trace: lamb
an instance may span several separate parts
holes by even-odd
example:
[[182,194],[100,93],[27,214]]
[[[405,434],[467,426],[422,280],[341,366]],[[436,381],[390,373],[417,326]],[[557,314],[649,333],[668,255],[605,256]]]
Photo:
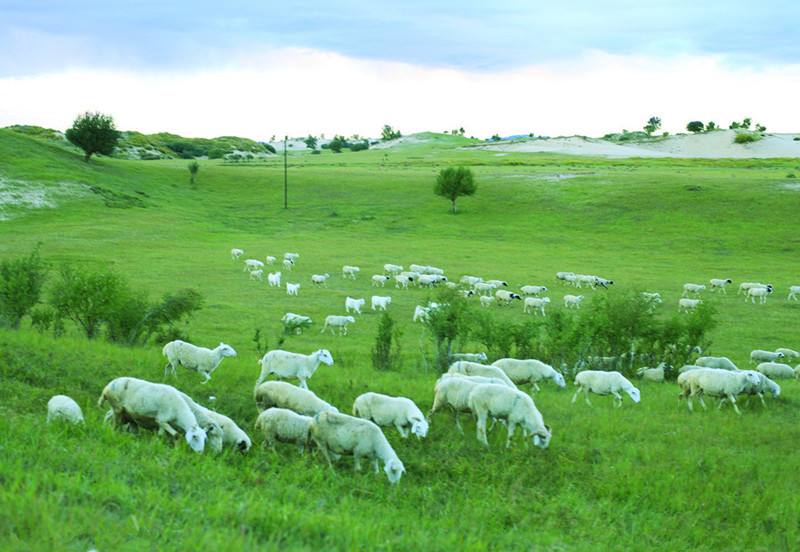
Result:
[[195,416],[179,392],[171,386],[128,377],[120,377],[109,382],[102,392],[97,404],[101,408],[104,402],[108,402],[112,409],[116,418],[128,417],[141,425],[153,425],[158,427],[160,432],[165,432],[173,438],[179,433],[173,426],[184,432],[186,440],[192,450],[199,453],[203,452],[206,440],[206,433],[200,426]]
[[480,305],[483,307],[489,307],[493,304],[495,303],[495,297],[489,296],[480,296],[479,301],[480,299]]
[[514,300],[520,300],[522,299],[520,295],[506,290],[497,290],[495,293],[495,297],[497,300],[498,304],[508,304]]
[[502,370],[514,384],[521,385],[529,383],[536,391],[540,390],[538,383],[543,380],[552,380],[559,388],[566,388],[566,383],[564,377],[550,365],[535,359],[525,359],[504,358],[494,361],[492,365]]
[[793,300],[798,301],[798,297],[797,297],[800,293],[800,285],[794,285],[789,287],[789,294],[787,298],[787,300]]
[[[710,368],[701,368],[682,373],[678,377],[677,382],[682,391],[680,397],[686,398],[689,411],[693,411],[692,398],[697,395],[702,407],[706,408],[703,398],[704,395],[721,397],[730,401],[737,414],[742,415],[736,404],[735,397],[746,390],[759,385],[759,378],[749,371],[739,371],[735,372]],[[721,407],[725,401],[721,401],[719,407]]]
[[352,412],[354,416],[372,421],[379,426],[394,426],[403,438],[407,438],[410,430],[418,439],[426,437],[428,430],[428,423],[420,410],[411,399],[400,397],[394,397],[372,392],[367,392],[357,397],[354,402]]
[[637,370],[637,375],[645,381],[650,381],[660,383],[664,382],[665,377],[665,370],[666,364],[662,362],[656,368],[644,367]]
[[300,283],[288,283],[287,281],[286,285],[287,295],[294,296],[298,296],[300,287]]
[[250,280],[263,281],[263,273],[264,273],[263,269],[257,269],[259,270],[254,270],[249,273]]
[[399,288],[408,289],[409,284],[413,282],[413,278],[412,276],[400,274],[395,276],[395,288]]
[[339,411],[334,407],[315,395],[312,391],[298,387],[286,382],[278,381],[267,381],[256,387],[254,391],[254,399],[259,411],[274,407],[286,408],[302,415],[313,416],[327,410]]
[[750,355],[750,363],[763,362],[773,362],[786,357],[783,352],[774,352],[762,350],[753,350]]
[[398,274],[404,270],[404,266],[388,263],[384,265],[384,271],[390,274]]
[[551,437],[551,429],[543,423],[543,419],[530,396],[520,391],[496,384],[481,384],[474,387],[468,397],[468,406],[477,418],[477,437],[479,441],[488,447],[488,442],[486,436],[486,425],[488,417],[507,421],[507,433],[506,448],[510,447],[511,441],[517,425],[523,427],[523,432],[532,435],[532,441],[535,446],[544,449],[548,448]]
[[473,286],[478,283],[483,282],[483,279],[479,277],[465,275],[460,278],[459,282],[466,285]]
[[745,297],[745,303],[749,297],[752,303],[755,303],[755,299],[757,296],[760,300],[760,304],[765,304],[766,302],[767,296],[773,292],[773,289],[771,285],[767,285],[766,287],[752,287],[747,290]]
[[58,420],[67,422],[73,424],[80,424],[84,423],[84,418],[80,406],[71,398],[65,395],[55,395],[47,402],[47,423]]
[[754,282],[742,282],[739,286],[737,293],[737,295],[742,293],[746,293],[750,288],[757,287],[767,287],[767,285],[762,283]]
[[507,386],[516,389],[516,385],[514,383],[502,369],[496,366],[484,365],[467,361],[456,361],[451,364],[448,370],[449,374],[461,374],[471,376],[478,376],[496,378],[502,380]]
[[287,330],[292,330],[298,334],[302,333],[302,328],[308,327],[312,324],[312,320],[310,317],[296,314],[295,313],[287,312],[282,318],[281,320]]
[[283,263],[283,266],[286,270],[291,271],[294,264],[294,261],[290,259],[284,259],[282,265]]
[[258,260],[254,259],[246,259],[244,262],[244,267],[243,271],[245,272],[260,269],[264,267],[264,263]]
[[756,366],[756,370],[768,377],[776,379],[793,379],[797,376],[795,370],[789,365],[781,363],[771,362],[762,362]]
[[313,418],[309,416],[302,415],[284,408],[268,408],[259,415],[255,423],[256,429],[262,431],[265,439],[264,444],[275,450],[275,442],[295,443],[302,455],[309,442],[309,432]]
[[213,418],[207,414],[208,410],[196,403],[189,395],[177,390],[179,394],[192,412],[196,419],[198,424],[206,433],[206,447],[215,453],[220,453],[223,448],[223,430],[219,423]]
[[327,281],[331,276],[327,273],[323,274],[312,274],[311,279],[312,283],[316,285],[323,285],[327,287]]
[[300,256],[298,253],[294,253],[288,252],[283,255],[284,260],[290,260],[293,262],[297,262]]
[[388,306],[391,304],[392,298],[389,296],[371,296],[371,308],[373,311],[378,310],[386,311]]
[[270,287],[281,287],[281,272],[277,272],[273,273],[268,273],[268,283]]
[[335,364],[330,352],[326,349],[320,349],[308,355],[280,350],[273,350],[266,353],[258,362],[261,367],[261,372],[255,385],[257,388],[270,374],[274,374],[281,378],[295,378],[299,380],[299,388],[308,389],[307,380],[311,378],[321,363],[331,367]]
[[562,283],[567,284],[574,285],[576,277],[576,274],[573,272],[556,272],[556,279]]
[[732,280],[729,278],[723,279],[713,278],[710,280],[711,292],[718,290],[722,291],[723,294],[727,294],[726,288],[730,284],[732,284]]
[[326,411],[314,417],[310,430],[310,435],[315,444],[323,453],[332,470],[331,453],[353,455],[355,471],[360,471],[360,462],[363,457],[370,460],[376,473],[378,473],[378,460],[382,461],[384,465],[384,470],[390,483],[394,484],[398,482],[405,471],[403,464],[392,448],[380,428],[372,422],[336,412]]
[[774,352],[778,352],[783,354],[785,359],[786,358],[800,358],[800,352],[798,352],[792,349],[784,348],[779,348]]
[[391,279],[391,276],[385,275],[373,275],[371,279],[373,287],[385,287],[385,283]]
[[355,322],[355,318],[352,316],[328,315],[325,320],[324,325],[320,333],[324,333],[330,326],[331,334],[335,334],[335,328],[339,327],[339,335],[347,335],[348,331],[348,325]]
[[474,291],[482,295],[487,295],[491,293],[497,286],[494,284],[487,282],[477,282],[473,287]]
[[479,363],[487,362],[488,358],[485,352],[478,353],[452,353],[450,357],[452,361],[462,360]]
[[505,381],[496,378],[477,376],[469,376],[462,374],[452,374],[448,373],[442,375],[436,383],[434,390],[435,395],[432,407],[429,413],[428,418],[446,406],[453,410],[457,429],[463,434],[463,430],[460,423],[459,414],[463,412],[471,412],[468,403],[469,394],[476,386],[487,383],[492,383],[504,385]]
[[546,286],[534,285],[525,285],[520,288],[521,293],[524,295],[539,295],[549,290]]
[[238,260],[240,256],[244,254],[244,250],[243,250],[239,248],[232,248],[230,252],[233,260]]
[[345,302],[345,309],[348,314],[352,311],[356,312],[357,314],[361,314],[361,308],[365,303],[365,299],[361,298],[356,299],[348,296]]
[[619,392],[624,392],[628,394],[635,404],[640,402],[640,391],[635,387],[620,373],[615,371],[609,372],[590,370],[586,370],[578,373],[575,378],[574,383],[578,388],[574,394],[571,402],[574,404],[580,392],[583,391],[586,403],[591,406],[588,395],[590,391],[599,395],[606,395],[611,394],[614,398],[615,406],[622,407],[622,397]]
[[500,287],[508,287],[508,283],[506,281],[494,279],[492,280],[487,280],[486,283],[495,286],[495,288]]
[[701,284],[687,283],[683,285],[683,290],[682,297],[686,297],[690,293],[697,295],[702,291],[706,290],[706,286]]
[[737,366],[727,357],[718,357],[706,356],[704,357],[700,357],[693,363],[697,366],[735,371],[739,370]]
[[543,316],[545,316],[545,306],[550,304],[550,297],[525,297],[523,304],[523,313],[529,313],[532,309],[535,315],[537,310]]
[[272,265],[275,263],[276,259],[276,257],[267,255],[265,259],[267,265]]
[[681,298],[679,301],[679,312],[687,312],[697,310],[698,305],[703,301],[699,299],[695,299]]
[[166,377],[170,368],[173,374],[177,377],[176,366],[181,365],[188,369],[196,371],[204,376],[205,380],[201,383],[205,384],[209,381],[213,373],[225,357],[236,357],[237,353],[232,347],[221,342],[214,350],[201,347],[179,340],[175,340],[168,343],[163,347],[162,352],[168,361],[164,373]]
[[349,278],[355,280],[359,272],[360,272],[360,268],[356,266],[344,265],[342,268],[342,278]]
[[568,294],[563,297],[564,303],[566,308],[573,308],[578,309],[584,298],[584,295],[574,295]]

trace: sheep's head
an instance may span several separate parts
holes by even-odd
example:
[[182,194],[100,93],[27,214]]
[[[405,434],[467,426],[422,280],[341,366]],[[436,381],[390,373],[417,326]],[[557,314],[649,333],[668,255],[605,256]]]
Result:
[[236,357],[237,355],[236,351],[230,346],[221,342],[218,347],[220,352],[223,357]]
[[519,294],[511,293],[510,295],[510,299],[514,300],[515,299],[521,300],[522,299],[520,295]]
[[626,393],[630,396],[634,403],[639,403],[640,401],[640,391],[636,387],[630,386],[629,388],[625,389]]
[[776,354],[776,358],[783,358],[785,357],[784,353],[780,352],[779,352],[777,353]]
[[543,303],[548,303],[548,305],[551,301],[549,297],[546,297],[542,298],[542,300]]
[[561,388],[565,388],[566,386],[566,382],[564,377],[561,373],[557,372],[554,372],[553,378],[552,378],[556,385]]
[[329,350],[325,349],[321,349],[315,352],[317,356],[319,361],[329,366],[331,366],[335,363]]
[[223,447],[223,429],[215,422],[211,422],[204,428],[206,435],[206,442],[208,446],[213,453],[218,453],[222,451]]
[[429,429],[429,425],[427,421],[423,418],[419,419],[413,419],[411,426],[411,432],[419,439],[426,437]]
[[403,463],[398,458],[394,458],[387,461],[384,467],[384,470],[390,483],[395,484],[399,481],[405,471]]
[[478,357],[481,362],[485,362],[489,359],[488,358],[485,352],[482,352],[478,354]]
[[185,438],[191,449],[199,453],[203,452],[207,436],[206,431],[198,426],[192,426],[186,433]]
[[532,441],[534,445],[539,448],[544,449],[548,448],[552,434],[550,426],[545,425],[545,432],[535,433],[532,437]]
[[725,282],[727,284],[732,284],[732,279],[726,279]]
[[354,323],[355,322],[355,318],[352,316],[345,316],[346,320],[350,323]]
[[247,453],[250,449],[252,444],[250,438],[243,434],[243,437],[236,441],[236,449],[240,451],[242,454]]

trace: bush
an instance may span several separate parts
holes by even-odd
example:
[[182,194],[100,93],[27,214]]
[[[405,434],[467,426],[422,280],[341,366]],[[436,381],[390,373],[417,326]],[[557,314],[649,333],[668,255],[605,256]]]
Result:
[[317,155],[321,154],[321,151],[319,149],[315,149],[311,151],[311,154]]
[[43,285],[46,279],[47,271],[36,247],[27,257],[0,262],[0,318],[13,328],[18,328],[22,319],[39,301]]
[[699,121],[692,121],[687,124],[686,129],[690,132],[696,133],[703,132],[705,126],[703,122]]
[[109,316],[110,312],[118,298],[122,284],[120,277],[111,272],[99,273],[92,273],[65,265],[60,271],[59,279],[50,291],[50,303],[55,310],[58,317],[70,320],[80,327],[88,338],[92,339],[99,334],[103,322]]
[[757,141],[758,138],[754,135],[749,133],[737,133],[734,139],[734,143],[739,144],[751,143]]
[[350,149],[352,153],[353,152],[361,151],[369,149],[369,145],[368,141],[365,140],[365,141],[354,143],[350,145]]
[[400,366],[401,350],[400,339],[401,333],[395,322],[389,314],[384,311],[380,320],[374,348],[372,350],[372,363],[374,368],[378,370],[390,370]]
[[717,129],[717,126],[715,122],[711,121],[707,123],[705,129],[707,131],[713,131]]
[[381,140],[386,141],[402,137],[401,131],[393,129],[390,125],[384,125],[381,132]]
[[435,364],[438,370],[443,373],[448,370],[449,360],[455,347],[462,348],[469,337],[472,326],[472,316],[466,299],[455,290],[445,289],[437,296],[438,308],[431,310],[424,325],[430,330],[435,346]]

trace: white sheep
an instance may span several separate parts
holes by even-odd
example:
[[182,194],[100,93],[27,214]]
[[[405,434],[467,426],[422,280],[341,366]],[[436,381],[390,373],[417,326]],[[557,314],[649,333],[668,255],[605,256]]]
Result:
[[168,361],[164,373],[166,378],[169,370],[177,377],[176,366],[181,365],[190,370],[196,371],[205,377],[204,384],[210,380],[212,374],[220,364],[223,358],[237,356],[236,351],[230,346],[221,342],[215,349],[202,348],[180,340],[175,340],[168,343],[163,347],[162,352]]
[[521,293],[524,295],[535,295],[533,296],[539,295],[548,291],[548,287],[541,285],[525,285],[520,288]]
[[739,286],[737,293],[737,295],[742,293],[746,293],[750,288],[755,287],[767,287],[767,285],[762,283],[754,282],[742,282]]
[[258,270],[253,270],[249,272],[249,274],[250,280],[263,281],[263,273],[264,273],[263,269],[256,269]]
[[[452,289],[454,290],[458,289],[458,284],[454,282],[450,281],[446,281],[444,286],[448,289]],[[473,292],[470,290],[462,290],[462,293],[466,292],[471,293]]]
[[660,383],[664,382],[665,376],[665,369],[666,365],[663,362],[658,366],[654,368],[648,367],[642,367],[637,370],[637,375],[645,381],[650,381]]
[[798,297],[796,296],[800,295],[800,285],[794,285],[789,287],[789,294],[787,298],[787,300],[793,300],[798,301]]
[[348,325],[355,322],[355,318],[352,316],[332,315],[328,315],[325,319],[324,325],[320,333],[324,333],[326,329],[330,328],[331,334],[335,334],[335,328],[339,328],[339,335],[348,335]]
[[389,263],[385,263],[387,264],[384,264],[384,271],[390,274],[395,275],[393,274],[398,274],[404,270],[404,268],[402,265],[398,265]]
[[276,257],[267,255],[265,259],[267,265],[272,265],[275,263],[276,259]]
[[389,296],[371,296],[371,311],[379,310],[386,311],[388,306],[391,304],[392,298]]
[[504,358],[494,361],[492,365],[502,370],[514,384],[519,385],[530,384],[536,391],[540,390],[538,383],[543,380],[552,380],[559,388],[565,388],[566,384],[564,376],[549,365],[536,359],[525,359]]
[[419,277],[417,281],[420,286],[429,287],[436,285],[442,282],[447,282],[447,277],[440,275],[424,274]]
[[471,297],[475,295],[475,292],[472,290],[460,290],[460,294],[464,297],[466,298]]
[[496,378],[477,376],[470,376],[463,374],[452,374],[448,373],[442,375],[436,383],[434,389],[434,400],[428,418],[438,411],[445,407],[449,407],[454,412],[456,427],[463,435],[463,430],[460,423],[459,414],[463,412],[470,412],[468,401],[470,392],[478,385],[489,383],[505,385],[505,381]]
[[405,471],[403,464],[378,426],[372,422],[336,412],[326,411],[314,417],[310,430],[311,438],[324,455],[332,470],[331,453],[354,456],[354,469],[359,472],[362,458],[370,460],[376,473],[378,473],[378,460],[382,461],[384,465],[384,470],[390,483],[394,484],[398,482]]
[[268,283],[270,287],[281,287],[281,280],[282,272],[276,272],[274,273],[268,273]]
[[491,279],[486,281],[486,283],[495,286],[495,288],[502,287],[508,287],[508,282],[503,280],[493,279]]
[[752,350],[750,356],[750,363],[763,362],[773,362],[785,358],[784,353],[780,352],[775,352],[763,350]]
[[197,403],[187,394],[177,390],[181,397],[190,409],[195,417],[199,425],[206,433],[206,440],[205,447],[216,453],[222,452],[223,447],[223,430],[219,423],[213,418],[206,413],[209,411]]
[[543,316],[545,316],[545,308],[551,302],[549,297],[525,297],[523,304],[523,313],[529,313],[532,309],[535,315],[537,311]]
[[284,269],[291,271],[293,267],[294,263],[294,261],[290,259],[284,259],[282,264],[283,264]]
[[582,287],[582,284],[586,284],[593,289],[596,284],[596,278],[594,275],[580,274],[574,274],[574,282],[575,287],[580,288]]
[[662,304],[662,299],[660,293],[656,292],[642,292],[641,294],[645,301],[653,305]]
[[566,285],[575,285],[576,277],[577,275],[573,272],[556,272],[556,279],[560,282]]
[[314,274],[310,277],[313,284],[327,286],[327,281],[331,276],[327,273],[323,274]]
[[217,422],[221,428],[223,433],[222,437],[223,446],[228,446],[243,453],[248,452],[252,445],[250,437],[230,418],[218,412],[205,408],[207,416]]
[[686,297],[690,293],[697,295],[702,291],[706,290],[706,286],[701,284],[687,283],[683,285],[683,290],[682,297]]
[[284,260],[290,260],[296,263],[300,256],[298,253],[297,253],[288,252],[283,255]]
[[703,300],[697,299],[679,298],[679,312],[687,312],[696,310],[699,305]]
[[258,362],[261,367],[261,371],[256,383],[257,388],[270,374],[274,374],[280,378],[298,378],[300,388],[307,389],[307,380],[311,378],[321,363],[331,367],[335,364],[330,352],[326,349],[320,349],[308,355],[280,350],[273,350],[266,353]]
[[759,384],[755,386],[749,386],[743,390],[742,394],[758,396],[763,406],[766,407],[766,403],[763,398],[764,393],[770,393],[773,397],[777,397],[781,394],[781,389],[779,385],[768,377],[757,371],[746,371],[755,375],[759,379]]
[[342,268],[342,278],[349,278],[355,280],[359,272],[360,272],[360,268],[356,266],[344,265]]
[[258,260],[254,259],[246,259],[244,262],[244,267],[243,272],[246,272],[255,270],[260,269],[264,267],[264,263]]
[[703,357],[699,357],[694,364],[697,366],[735,371],[740,369],[727,357],[718,357],[707,356]]
[[781,363],[771,362],[762,362],[757,365],[755,369],[768,377],[776,379],[793,379],[797,376],[795,370],[789,365]]
[[479,353],[452,353],[449,358],[453,361],[461,360],[479,363],[484,363],[489,359],[484,351]]
[[410,430],[418,439],[426,437],[429,426],[423,414],[413,401],[404,397],[394,397],[372,392],[367,392],[357,397],[353,403],[352,414],[357,417],[370,420],[379,426],[394,426],[403,438],[407,438]]
[[597,276],[594,276],[595,279],[593,287],[599,286],[604,288],[608,288],[608,286],[613,285],[615,281]]
[[376,274],[371,277],[372,285],[374,287],[385,287],[385,283],[391,279],[391,276],[387,275],[380,275]]
[[310,317],[289,312],[288,312],[280,319],[288,330],[293,330],[296,334],[302,333],[302,328],[308,327],[312,324],[312,320]]
[[488,417],[505,421],[507,426],[506,448],[510,447],[511,441],[517,425],[522,426],[524,434],[532,435],[533,445],[546,450],[551,438],[551,429],[543,423],[543,419],[530,396],[522,392],[503,385],[491,384],[481,384],[474,387],[468,397],[468,406],[477,418],[477,424],[476,431],[478,440],[488,447],[488,441],[486,435],[486,426]]
[[508,386],[516,389],[516,386],[504,371],[496,366],[486,365],[468,361],[456,361],[449,366],[448,373],[453,374],[461,374],[471,376],[478,376],[495,378],[501,380]]
[[774,351],[784,354],[784,358],[800,358],[800,352],[787,348],[778,348]]
[[260,411],[273,407],[285,408],[303,415],[313,416],[325,410],[337,410],[336,408],[318,397],[312,391],[298,387],[284,381],[267,381],[257,386],[254,391],[254,399],[259,410]]
[[394,276],[395,282],[395,288],[399,288],[408,289],[409,284],[413,282],[413,276],[400,274]]
[[479,300],[482,307],[489,307],[494,304],[496,300],[495,297],[491,296],[480,296]]
[[430,308],[419,305],[416,305],[414,313],[412,319],[413,322],[423,322],[423,323],[428,321],[430,312]]
[[358,314],[362,314],[361,312],[361,308],[365,303],[365,298],[354,298],[347,296],[345,302],[345,309],[348,314],[352,311]]
[[620,373],[616,371],[609,372],[592,370],[586,370],[578,373],[575,378],[574,385],[578,387],[571,401],[574,404],[580,392],[583,391],[586,404],[592,406],[588,396],[590,391],[599,395],[612,395],[614,398],[614,402],[617,407],[622,407],[622,399],[621,392],[627,393],[634,403],[640,403],[640,391],[628,380]]
[[459,282],[466,285],[473,286],[478,283],[483,281],[483,279],[479,277],[465,275],[460,278]]
[[754,302],[757,296],[761,305],[766,303],[767,296],[773,292],[773,289],[771,285],[767,285],[766,287],[752,287],[747,290],[745,297],[745,303],[749,297],[752,303],[756,303]]
[[244,250],[243,250],[239,248],[232,248],[230,252],[233,260],[238,260],[240,256],[244,254]]
[[291,283],[287,282],[286,287],[287,295],[294,296],[298,296],[300,287],[300,283]]
[[275,450],[275,442],[292,443],[296,444],[302,455],[309,442],[310,437],[309,432],[313,417],[299,414],[289,409],[272,407],[265,410],[259,415],[254,426],[263,433],[265,440],[264,445]]
[[[707,409],[703,400],[704,395],[719,397],[729,400],[737,414],[741,414],[737,406],[735,397],[746,390],[759,385],[759,378],[750,371],[732,371],[709,368],[700,368],[685,372],[679,375],[677,381],[682,391],[680,397],[687,399],[687,409],[693,411],[692,398],[697,396],[703,408]],[[724,401],[721,401],[719,405],[720,409]]]
[[572,308],[579,309],[584,297],[583,295],[574,295],[568,294],[563,297],[564,303],[566,308]]
[[514,300],[520,300],[523,298],[518,294],[514,293],[507,290],[497,290],[495,293],[495,297],[499,305],[500,304],[508,304]]
[[184,432],[186,441],[195,452],[203,452],[206,440],[206,433],[200,426],[195,416],[178,391],[170,386],[128,377],[121,377],[113,380],[104,388],[98,401],[98,406],[102,408],[103,402],[108,402],[112,409],[116,418],[129,418],[141,425],[155,425],[161,432],[165,432],[173,438],[177,435],[178,429]]
[[712,278],[710,281],[711,291],[721,290],[723,294],[727,294],[726,289],[728,285],[732,284],[732,279],[728,278],[724,279]]
[[482,295],[489,295],[497,286],[494,284],[487,282],[477,282],[473,287],[474,291]]
[[71,398],[65,395],[55,395],[47,402],[47,423],[57,420],[75,424],[80,424],[84,422],[84,418],[80,406]]

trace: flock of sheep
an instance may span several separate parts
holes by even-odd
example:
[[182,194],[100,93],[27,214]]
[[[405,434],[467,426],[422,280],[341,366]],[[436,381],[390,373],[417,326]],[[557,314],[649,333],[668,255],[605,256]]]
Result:
[[[563,374],[541,360],[504,358],[488,365],[485,353],[453,353],[450,369],[435,382],[433,405],[427,417],[411,399],[367,392],[354,399],[351,416],[343,413],[308,389],[308,382],[321,364],[332,366],[335,360],[326,348],[307,355],[278,349],[267,352],[258,362],[261,369],[252,395],[260,413],[254,427],[263,434],[264,444],[273,448],[276,442],[293,443],[302,451],[312,442],[333,468],[332,459],[351,454],[357,470],[366,459],[377,473],[381,462],[389,482],[397,483],[406,469],[380,428],[393,426],[404,439],[412,434],[421,439],[427,435],[432,415],[445,408],[454,412],[456,427],[462,432],[458,414],[469,413],[477,420],[477,440],[488,446],[486,434],[498,421],[507,427],[506,447],[510,446],[517,427],[538,448],[548,448],[552,434],[530,395],[518,387],[529,384],[532,391],[540,391],[539,384],[550,380],[559,388],[567,387]],[[122,376],[106,384],[97,405],[109,404],[106,421],[129,431],[148,429],[174,437],[182,433],[192,450],[220,452],[226,445],[246,453],[251,447],[251,439],[232,419],[202,406],[173,386]],[[755,370],[740,370],[729,358],[704,356],[680,369],[677,383],[690,411],[695,397],[705,409],[704,396],[720,398],[719,407],[729,401],[738,414],[737,396],[756,395],[764,405],[764,394],[780,395],[780,387],[772,378],[796,378],[800,370],[777,361],[800,357],[800,353],[790,349],[753,350],[750,361],[758,364]],[[542,315],[549,298],[540,296],[548,289],[544,286],[523,286],[518,294],[506,290],[507,282],[464,275],[457,287],[436,267],[413,265],[406,272],[401,265],[385,264],[385,273],[371,277],[373,287],[382,287],[394,278],[396,287],[445,285],[460,289],[465,296],[479,295],[481,304],[508,303],[525,295],[524,310],[537,309]],[[200,373],[206,384],[224,358],[236,356],[236,350],[223,343],[211,350],[178,340],[164,345],[165,377],[179,366]],[[619,408],[625,394],[635,403],[640,403],[640,391],[617,370],[581,370],[575,375],[573,404],[581,393],[590,406],[589,393],[612,397]],[[84,421],[79,405],[67,396],[57,395],[48,402],[48,421],[61,419],[75,423]],[[349,312],[360,313],[366,300],[347,297],[344,315],[329,315],[322,330],[338,328],[342,335],[355,320]],[[562,283],[577,287],[606,288],[614,282],[598,276],[561,272],[555,277]],[[765,300],[773,286],[746,282],[739,288],[746,298]],[[299,330],[311,324],[311,318],[287,312],[282,319],[286,327]],[[636,373],[645,380],[664,382],[665,363],[654,368],[644,367]],[[699,301],[684,296],[701,293],[706,286],[686,283],[679,307],[685,309],[695,308],[684,301]],[[583,365],[598,368],[612,368],[620,359],[613,357],[591,357]],[[245,268],[254,280],[262,280],[264,262],[247,258]],[[371,309],[384,311],[391,303],[391,296],[372,296]],[[416,307],[413,320],[425,320],[437,303]],[[344,265],[342,278],[357,279],[360,267]],[[711,279],[711,289],[724,292],[731,279]],[[287,253],[282,261],[285,269],[292,270],[300,255]],[[565,306],[579,308],[583,295],[565,295]],[[330,274],[315,274],[310,278],[314,286],[325,286]],[[281,272],[267,274],[270,285],[280,287]],[[287,294],[297,296],[301,284],[286,282]],[[648,302],[660,303],[659,293],[645,293]],[[792,286],[789,298],[796,300],[800,286]],[[231,255],[236,260],[245,252],[233,248]],[[276,263],[276,257],[266,257],[266,264]],[[298,386],[279,380],[298,380]]]

